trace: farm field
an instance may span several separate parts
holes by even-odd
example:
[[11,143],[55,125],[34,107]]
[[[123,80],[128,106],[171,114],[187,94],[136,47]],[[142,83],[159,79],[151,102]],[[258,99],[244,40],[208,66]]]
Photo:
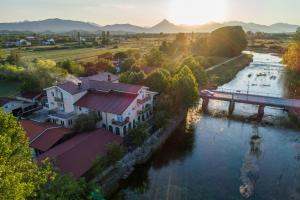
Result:
[[[49,59],[57,61],[62,61],[68,59],[76,61],[87,62],[92,62],[96,60],[97,56],[109,52],[114,53],[122,51],[133,50],[140,50],[142,54],[148,50],[152,48],[160,45],[163,40],[167,40],[172,37],[165,38],[167,37],[157,38],[130,39],[120,42],[122,43],[117,44],[118,48],[114,48],[114,45],[111,45],[104,48],[91,47],[87,48],[60,49],[56,50],[50,50],[34,51],[34,47],[30,48],[24,48],[20,49],[21,56],[24,61],[31,61],[35,59]],[[5,51],[6,55],[9,55],[11,49],[6,49]]]

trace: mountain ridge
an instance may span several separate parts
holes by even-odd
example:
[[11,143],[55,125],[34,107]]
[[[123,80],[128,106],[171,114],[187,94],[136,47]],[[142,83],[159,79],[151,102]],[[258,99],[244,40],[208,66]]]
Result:
[[190,32],[210,32],[218,28],[226,26],[242,26],[245,31],[259,32],[274,33],[290,33],[295,32],[299,26],[291,24],[285,23],[275,23],[271,25],[264,25],[251,22],[234,21],[230,21],[221,23],[215,22],[205,23],[207,24],[188,26],[190,25],[177,25],[165,19],[159,23],[151,27],[143,27],[127,23],[121,24],[115,24],[102,26],[95,23],[85,22],[72,20],[68,20],[55,18],[36,21],[30,21],[14,22],[0,23],[0,30],[13,31],[20,31],[43,32],[50,31],[56,33],[68,32],[76,30],[81,31],[93,32],[102,31],[122,32],[133,33],[158,33],[162,32],[167,33]]

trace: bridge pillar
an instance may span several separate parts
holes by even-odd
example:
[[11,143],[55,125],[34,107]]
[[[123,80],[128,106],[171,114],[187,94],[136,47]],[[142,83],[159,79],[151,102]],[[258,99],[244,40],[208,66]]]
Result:
[[235,102],[234,101],[230,101],[229,106],[228,112],[230,116],[231,115],[232,115],[234,111],[235,106]]
[[203,112],[207,112],[208,110],[209,98],[203,98],[202,101],[203,99],[202,104],[202,110]]
[[259,105],[258,110],[258,118],[261,119],[263,118],[264,114],[264,110],[265,106],[263,105]]

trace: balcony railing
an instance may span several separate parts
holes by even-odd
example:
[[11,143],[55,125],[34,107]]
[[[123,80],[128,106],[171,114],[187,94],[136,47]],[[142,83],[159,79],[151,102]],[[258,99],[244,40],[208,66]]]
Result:
[[129,119],[130,121],[129,117],[126,117],[125,120],[121,121],[120,121],[113,119],[112,120],[112,124],[119,126],[123,126],[127,124],[128,122],[129,124]]
[[142,104],[146,103],[146,102],[151,100],[151,96],[150,95],[142,99],[138,99],[137,102],[138,104]]
[[138,116],[139,115],[141,115],[145,113],[150,110],[150,108],[152,107],[149,106],[145,107],[143,110],[137,111]]
[[63,102],[63,98],[59,97],[54,97],[54,101],[59,102]]

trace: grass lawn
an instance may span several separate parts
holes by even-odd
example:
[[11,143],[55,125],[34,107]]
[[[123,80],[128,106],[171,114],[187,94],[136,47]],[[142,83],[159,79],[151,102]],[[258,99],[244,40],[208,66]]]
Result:
[[11,97],[15,97],[20,91],[20,86],[21,84],[17,82],[13,81],[8,81],[0,80],[0,97],[2,96]]

